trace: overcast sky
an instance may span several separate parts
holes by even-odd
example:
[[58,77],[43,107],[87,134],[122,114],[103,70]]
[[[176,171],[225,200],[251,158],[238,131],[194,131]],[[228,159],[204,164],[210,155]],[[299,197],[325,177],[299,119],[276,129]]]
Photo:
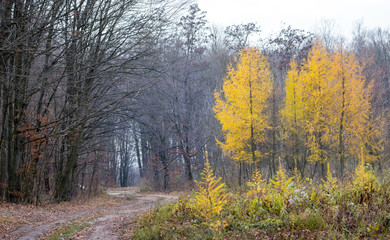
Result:
[[390,0],[324,0],[320,1],[314,0],[198,0],[199,7],[203,10],[207,12],[207,17],[210,23],[223,26],[251,22],[257,22],[261,29],[264,37],[270,34],[279,32],[283,24],[290,25],[294,28],[304,29],[310,31],[315,32],[316,26],[320,26],[324,19],[330,20],[336,24],[336,29],[344,35],[350,36],[354,25],[358,21],[363,21],[364,26],[369,28],[380,27],[389,29],[390,23]]

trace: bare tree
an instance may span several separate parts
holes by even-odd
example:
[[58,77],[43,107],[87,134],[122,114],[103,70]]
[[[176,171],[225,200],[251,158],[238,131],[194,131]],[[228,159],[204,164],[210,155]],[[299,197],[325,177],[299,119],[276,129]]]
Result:
[[[143,84],[130,84],[123,88],[116,87],[123,81],[132,81],[138,76],[154,69],[155,60],[150,61],[169,26],[172,19],[186,2],[164,1],[133,1],[73,0],[61,1],[39,0],[3,1],[0,6],[0,45],[1,57],[0,61],[1,93],[1,130],[0,134],[1,160],[2,198],[10,200],[24,200],[39,203],[42,190],[49,192],[54,190],[54,198],[58,200],[68,200],[72,197],[79,180],[84,182],[85,177],[77,177],[85,174],[90,165],[88,159],[91,154],[105,158],[101,148],[109,142],[111,126],[107,123],[112,121],[107,115],[119,113],[113,110],[121,106],[129,98],[136,96]],[[93,162],[91,169],[92,173],[91,182],[95,177],[96,169],[106,165]],[[25,185],[29,182],[34,182],[34,188]],[[133,111],[128,107],[127,112]]]

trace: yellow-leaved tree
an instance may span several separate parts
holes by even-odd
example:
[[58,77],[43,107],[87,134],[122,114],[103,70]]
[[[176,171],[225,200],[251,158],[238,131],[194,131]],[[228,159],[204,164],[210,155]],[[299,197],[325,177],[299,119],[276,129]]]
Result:
[[[286,131],[290,135],[285,138],[293,140],[295,148],[299,149],[299,142],[303,140],[308,151],[307,160],[311,162],[320,162],[322,166],[322,175],[326,177],[326,165],[330,157],[339,160],[340,177],[342,176],[346,156],[359,159],[359,149],[363,148],[368,159],[375,159],[369,153],[376,147],[373,143],[375,133],[369,122],[370,110],[370,86],[366,86],[361,67],[353,54],[343,50],[339,50],[334,53],[328,51],[322,43],[317,40],[314,45],[306,60],[300,69],[293,61],[286,80],[286,91],[285,106],[281,111]],[[295,150],[292,155],[297,159],[303,154]]]
[[206,158],[205,167],[202,173],[201,172],[203,182],[196,182],[200,190],[195,193],[195,197],[194,206],[196,210],[195,214],[200,218],[204,219],[206,225],[213,229],[217,230],[224,226],[224,224],[218,217],[223,208],[227,201],[227,195],[224,189],[224,183],[220,183],[221,178],[217,179],[214,175],[212,170],[208,158],[208,154],[206,150]]
[[308,157],[308,161],[315,162],[319,162],[322,164],[323,176],[326,176],[326,162],[328,161],[329,153],[327,150],[329,148],[331,141],[331,131],[330,133],[334,113],[332,108],[335,92],[334,84],[331,79],[331,58],[326,48],[320,41],[315,42],[306,62],[304,64],[300,73],[300,77],[303,82],[304,88],[302,95],[303,103],[303,116],[304,114],[303,122],[307,138],[306,144],[310,152]]
[[[285,129],[287,133],[285,137],[287,142],[291,139],[293,140],[287,144],[293,144],[293,155],[295,162],[302,157],[302,161],[319,162],[322,164],[322,168],[323,176],[326,177],[326,163],[328,160],[329,154],[328,150],[331,144],[331,135],[332,119],[333,112],[332,108],[335,94],[334,84],[331,79],[331,57],[324,45],[320,42],[316,41],[308,55],[307,59],[299,69],[295,62],[291,62],[286,82],[286,92],[285,105],[281,112]],[[304,141],[305,148],[307,148],[308,154],[303,151],[299,152],[302,147]]]
[[215,92],[216,103],[214,109],[217,118],[221,124],[225,138],[224,142],[217,141],[224,151],[230,154],[237,161],[243,161],[247,163],[255,163],[259,161],[264,154],[260,152],[258,146],[265,141],[264,136],[265,131],[269,126],[268,118],[265,113],[267,106],[267,100],[270,95],[273,86],[272,81],[272,75],[269,69],[269,64],[266,57],[257,48],[245,48],[240,52],[239,57],[235,58],[234,63],[229,66],[227,75],[224,81],[222,93]]
[[[285,104],[281,111],[284,132],[283,137],[286,146],[290,151],[289,155],[293,158],[294,164],[294,169],[297,176],[298,176],[298,163],[301,167],[305,165],[303,163],[304,151],[304,146],[305,132],[303,129],[303,122],[304,116],[303,111],[304,107],[303,98],[302,100],[303,95],[304,87],[302,79],[300,79],[299,70],[296,62],[292,61],[290,64],[290,70],[287,75],[286,82],[286,93]],[[303,172],[303,168],[299,170]]]
[[340,169],[340,175],[342,175],[345,164],[345,157],[350,156],[359,159],[360,153],[360,149],[364,149],[366,156],[371,156],[366,148],[371,148],[368,140],[372,133],[369,122],[370,114],[370,96],[371,88],[366,86],[362,68],[354,55],[340,48],[332,57],[332,79],[335,83],[336,93],[334,97],[334,106],[332,106],[335,115],[334,118],[335,123],[334,136],[333,140],[337,143],[337,151]]

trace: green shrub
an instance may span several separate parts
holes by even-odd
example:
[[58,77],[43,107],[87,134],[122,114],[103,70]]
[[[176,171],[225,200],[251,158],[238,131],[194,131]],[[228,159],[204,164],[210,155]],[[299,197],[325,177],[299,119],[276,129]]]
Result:
[[294,220],[293,225],[294,229],[300,229],[319,230],[323,230],[325,229],[327,225],[323,218],[322,217],[317,211],[313,211],[312,209],[306,208],[303,213],[299,214]]
[[265,197],[263,201],[263,208],[267,210],[270,213],[280,216],[282,215],[285,209],[285,200],[283,196],[281,194],[277,193],[273,193],[266,196]]

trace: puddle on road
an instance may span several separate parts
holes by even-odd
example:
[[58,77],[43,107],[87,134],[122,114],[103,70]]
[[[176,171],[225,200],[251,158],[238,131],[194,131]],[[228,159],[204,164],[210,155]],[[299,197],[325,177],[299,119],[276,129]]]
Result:
[[106,193],[111,196],[128,195],[135,194],[139,192],[139,188],[125,188],[123,189],[119,188],[115,188],[113,189],[107,189]]

